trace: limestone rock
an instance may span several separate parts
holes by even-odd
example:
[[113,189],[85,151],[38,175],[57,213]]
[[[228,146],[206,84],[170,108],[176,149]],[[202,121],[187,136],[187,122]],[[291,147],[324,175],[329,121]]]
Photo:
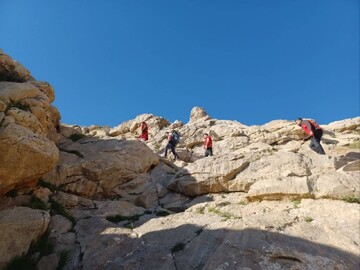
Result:
[[56,270],[58,266],[60,257],[55,253],[52,254],[47,256],[42,257],[37,265],[37,270]]
[[[56,108],[50,105],[54,98],[54,91],[49,84],[26,79],[22,83],[6,81],[0,81],[0,98],[1,102],[0,125],[0,151],[2,154],[0,157],[0,196],[13,188],[26,189],[35,186],[38,179],[53,168],[57,162],[59,157],[59,153],[55,143],[57,140],[57,126],[60,119],[60,115]],[[5,76],[10,80],[14,74]],[[0,64],[3,59],[0,54]],[[19,72],[16,75],[22,77]]]
[[134,179],[140,174],[146,172],[151,168],[159,163],[159,157],[152,152],[147,146],[140,142],[111,139],[106,140],[92,139],[87,141],[69,143],[61,147],[60,160],[56,168],[44,177],[52,183],[56,185],[63,185],[63,190],[71,192],[80,195],[90,197],[99,194],[105,196],[109,196],[113,193],[113,189]]
[[268,178],[258,181],[251,186],[248,193],[248,200],[260,200],[264,199],[271,200],[280,200],[286,197],[310,197],[312,191],[309,187],[309,185],[307,177],[285,177],[276,179]]
[[315,193],[317,197],[323,197],[338,198],[342,199],[342,198],[355,196],[356,197],[360,197],[360,188],[359,184],[360,174],[359,172],[343,172],[335,172],[322,175],[317,179],[316,184],[316,191]]
[[144,114],[137,117],[133,120],[128,121],[123,123],[118,126],[113,128],[109,130],[109,135],[113,137],[122,135],[125,138],[135,138],[139,136],[140,135],[140,131],[139,129],[141,122],[145,121],[147,124],[149,128],[149,134],[150,138],[155,136],[161,129],[170,125],[169,121],[161,117],[158,117],[151,114]]
[[176,174],[168,186],[168,188],[177,192],[181,192],[187,196],[195,196],[207,193],[215,193],[228,190],[228,182],[235,178],[237,174],[246,168],[249,164],[242,154],[232,155],[208,157],[195,161],[179,171]]
[[360,126],[360,117],[356,117],[356,118],[349,119],[338,121],[333,122],[323,127],[336,132],[350,132],[354,131],[359,130]]
[[44,202],[47,203],[49,201],[49,197],[52,193],[48,188],[38,187],[33,191],[33,195],[40,199]]
[[2,268],[13,259],[18,256],[27,254],[31,243],[39,239],[44,234],[47,229],[50,219],[49,213],[44,211],[22,207],[17,207],[0,211],[0,255],[1,253],[0,262],[0,268]]
[[202,120],[206,120],[210,119],[210,117],[207,112],[206,112],[204,108],[198,107],[194,107],[191,112],[190,117],[190,123],[196,122],[197,121],[201,119]]
[[[242,195],[236,194],[214,195],[214,201],[193,206],[185,212],[161,218],[153,218],[131,230],[115,226],[104,219],[94,218],[80,221],[75,228],[78,234],[83,254],[83,264],[86,269],[222,269],[257,269],[260,265],[267,269],[356,269],[358,265],[358,246],[360,235],[357,230],[359,218],[359,205],[329,200],[303,200],[295,207],[293,202],[288,201],[278,202],[264,202],[241,204]],[[333,218],[334,208],[339,214],[337,218]],[[339,242],[339,233],[343,236]]]
[[29,71],[18,62],[12,59],[9,55],[5,54],[1,49],[0,52],[0,81],[7,81],[20,82],[33,81],[34,79],[31,75]]
[[0,151],[2,154],[0,157],[0,195],[5,193],[14,187],[21,188],[34,186],[39,178],[52,169],[58,161],[59,153],[57,148],[54,143],[42,135],[34,133],[28,129],[20,125],[14,124],[10,124],[5,127],[0,127]]
[[104,218],[112,216],[131,216],[140,215],[144,213],[145,209],[141,207],[138,207],[130,203],[123,201],[94,201],[95,209],[82,209],[76,208],[68,211],[77,219],[82,219],[92,217],[99,217]]

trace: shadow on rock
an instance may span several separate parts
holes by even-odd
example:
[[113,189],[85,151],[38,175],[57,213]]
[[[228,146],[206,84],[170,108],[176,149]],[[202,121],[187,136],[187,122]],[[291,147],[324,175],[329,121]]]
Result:
[[329,246],[296,237],[284,235],[279,233],[255,229],[211,229],[191,224],[185,224],[175,227],[168,223],[169,229],[147,232],[146,224],[141,228],[133,231],[119,228],[104,220],[89,219],[78,224],[75,229],[79,232],[79,240],[82,246],[83,258],[83,269],[157,269],[276,269],[359,269],[359,257],[354,254]]

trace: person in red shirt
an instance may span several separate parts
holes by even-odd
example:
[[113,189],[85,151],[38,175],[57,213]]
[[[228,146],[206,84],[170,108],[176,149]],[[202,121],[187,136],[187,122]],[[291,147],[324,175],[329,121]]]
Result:
[[147,141],[148,141],[148,127],[146,123],[145,122],[141,122],[140,128],[141,130],[140,140],[144,142]]
[[325,155],[325,152],[323,148],[320,143],[323,133],[323,131],[321,127],[313,120],[304,120],[301,118],[296,119],[296,124],[302,128],[302,129],[309,135],[303,139],[305,141],[311,138],[311,142],[309,146],[312,150],[318,153],[318,154]]
[[211,136],[209,136],[206,132],[204,135],[204,145],[205,153],[205,157],[209,156],[213,156],[212,144],[212,140]]

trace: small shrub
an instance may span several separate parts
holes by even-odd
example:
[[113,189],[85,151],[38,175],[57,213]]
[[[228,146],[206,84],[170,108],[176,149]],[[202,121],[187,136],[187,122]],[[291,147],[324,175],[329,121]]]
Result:
[[30,247],[28,254],[32,254],[31,255],[38,252],[40,253],[40,257],[46,256],[52,254],[54,251],[54,245],[50,242],[48,238],[49,238],[50,231],[48,231],[42,236],[41,236],[39,240],[31,244]]
[[15,198],[18,194],[18,191],[15,189],[13,189],[11,190],[4,195],[7,197]]
[[75,218],[68,213],[63,206],[56,201],[52,199],[50,199],[51,207],[51,214],[53,215],[58,214],[63,216],[67,218],[71,222],[73,226],[77,223],[76,222]]
[[146,210],[145,209],[144,214],[152,214],[152,211],[148,210]]
[[143,215],[139,215],[127,216],[116,215],[114,216],[110,216],[106,217],[107,220],[114,223],[118,223],[124,221],[130,221],[128,222],[133,223],[139,220],[139,218]]
[[349,197],[344,197],[342,200],[349,203],[355,203],[360,204],[360,196],[347,196]]
[[74,142],[75,142],[86,137],[86,135],[82,134],[71,134],[73,135],[69,136],[69,140],[70,139]]
[[69,251],[62,251],[60,254],[59,262],[57,267],[56,270],[63,270],[64,266],[65,268],[66,262],[68,258]]
[[200,207],[196,208],[195,212],[199,214],[204,214],[205,207]]
[[231,219],[241,219],[241,217],[234,215],[228,212],[223,212],[219,210],[214,207],[210,207],[208,211],[211,213],[217,214],[218,215],[224,219],[225,221]]
[[242,200],[242,201],[239,202],[239,205],[247,205],[248,204],[247,201]]
[[305,221],[309,223],[313,221],[314,219],[310,217],[305,217]]
[[164,210],[159,210],[161,211],[157,211],[156,214],[156,215],[160,217],[164,217],[170,215],[170,213],[169,212]]
[[12,108],[10,107],[14,107],[22,110],[31,112],[31,106],[20,101],[17,101],[10,103],[9,107]]
[[355,141],[351,143],[348,145],[348,148],[353,149],[360,149],[360,141]]
[[36,262],[35,262],[28,257],[30,256],[28,256],[24,255],[26,256],[17,257],[12,260],[5,268],[5,270],[35,270],[36,268]]
[[299,206],[301,202],[301,200],[294,200],[293,203],[294,208],[299,208]]
[[42,179],[41,178],[38,182],[38,185],[42,187],[47,188],[52,192],[54,192],[58,190],[58,187],[55,185],[45,181]]
[[171,249],[171,253],[173,254],[177,252],[183,251],[185,247],[185,244],[180,242],[178,243]]

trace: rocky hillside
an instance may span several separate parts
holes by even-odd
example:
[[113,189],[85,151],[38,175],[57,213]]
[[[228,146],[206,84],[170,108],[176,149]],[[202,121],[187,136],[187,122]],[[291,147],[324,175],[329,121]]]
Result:
[[[303,132],[293,121],[277,120],[261,126],[246,126],[237,121],[217,120],[208,115],[204,109],[196,107],[191,111],[189,123],[174,122],[149,114],[142,115],[112,128],[96,126],[84,127],[59,123],[60,115],[51,104],[54,100],[54,91],[49,84],[36,81],[25,68],[0,51],[0,237],[0,269],[228,269],[358,269],[360,265],[360,117],[322,125],[324,129],[323,145],[327,155],[321,156],[310,150],[307,142],[302,142]],[[181,140],[177,149],[181,160],[165,159],[160,156],[166,144],[166,132],[175,129],[181,133]],[[214,139],[214,157],[203,158],[203,133],[209,133]],[[145,144],[137,140],[141,121],[147,121],[151,139]]]

